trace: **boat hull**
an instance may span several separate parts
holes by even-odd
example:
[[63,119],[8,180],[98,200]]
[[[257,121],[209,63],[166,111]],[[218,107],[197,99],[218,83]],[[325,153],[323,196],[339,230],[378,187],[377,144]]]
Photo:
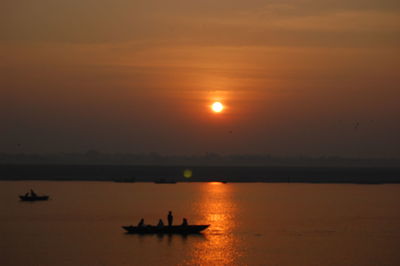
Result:
[[30,196],[20,196],[22,195],[19,196],[21,201],[47,201],[49,198],[49,196],[38,196],[34,197]]
[[142,227],[134,226],[122,226],[123,229],[129,234],[198,234],[202,231],[209,227],[209,225],[189,225],[185,226],[165,226],[161,227],[153,226],[140,226]]

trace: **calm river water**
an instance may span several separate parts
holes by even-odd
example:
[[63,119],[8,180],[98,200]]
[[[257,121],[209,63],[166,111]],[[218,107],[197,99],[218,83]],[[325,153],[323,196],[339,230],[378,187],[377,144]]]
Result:
[[[267,183],[237,184],[203,183],[169,184],[92,182],[0,182],[0,265],[305,265],[400,265],[400,185],[298,184],[271,184]],[[176,223],[180,223],[184,216],[191,224],[212,224],[201,236],[142,236],[125,234],[120,226],[135,224],[143,217],[146,223],[154,224],[162,217],[165,223],[167,211],[172,209]],[[16,195],[26,193],[32,187],[38,194],[47,193],[53,198],[47,202],[28,203],[19,201]]]

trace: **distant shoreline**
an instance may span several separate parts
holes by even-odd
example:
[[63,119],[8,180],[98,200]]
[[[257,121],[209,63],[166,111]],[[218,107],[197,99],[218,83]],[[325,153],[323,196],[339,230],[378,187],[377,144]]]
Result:
[[[367,184],[400,183],[400,167],[317,167],[253,166],[169,166],[121,165],[26,165],[9,164],[5,165],[0,165],[0,180],[9,181],[26,181],[35,180],[58,181],[104,181],[127,182],[152,182],[163,180],[177,182],[209,182],[213,181],[230,182],[263,182],[286,183],[344,183]],[[190,178],[184,177],[184,170],[190,170]]]

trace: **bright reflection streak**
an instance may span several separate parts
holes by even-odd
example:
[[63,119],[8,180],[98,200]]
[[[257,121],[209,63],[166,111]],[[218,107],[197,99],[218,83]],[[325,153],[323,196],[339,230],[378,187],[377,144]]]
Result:
[[236,226],[236,207],[231,199],[233,186],[227,185],[221,185],[224,183],[218,182],[210,182],[208,183],[203,183],[201,188],[202,192],[202,196],[198,204],[197,208],[202,219],[207,224],[212,224],[206,232],[205,231],[207,241],[203,241],[197,242],[191,256],[192,260],[187,263],[193,265],[232,265],[240,254],[239,250],[236,248],[239,246],[233,235],[233,230]]
[[219,185],[224,184],[222,182],[212,181],[214,182],[210,182],[207,184],[214,185]]

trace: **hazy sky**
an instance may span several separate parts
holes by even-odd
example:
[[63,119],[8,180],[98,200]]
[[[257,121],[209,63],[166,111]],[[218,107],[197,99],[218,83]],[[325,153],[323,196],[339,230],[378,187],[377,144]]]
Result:
[[[147,0],[143,1],[127,0],[3,0],[0,6],[0,152],[77,152],[95,149],[106,152],[158,152],[168,154],[197,154],[206,152],[233,153],[267,153],[281,155],[400,156],[400,4],[398,0],[328,0],[324,1],[298,0]],[[220,114],[211,113],[209,106],[215,100],[221,101],[227,108]]]

